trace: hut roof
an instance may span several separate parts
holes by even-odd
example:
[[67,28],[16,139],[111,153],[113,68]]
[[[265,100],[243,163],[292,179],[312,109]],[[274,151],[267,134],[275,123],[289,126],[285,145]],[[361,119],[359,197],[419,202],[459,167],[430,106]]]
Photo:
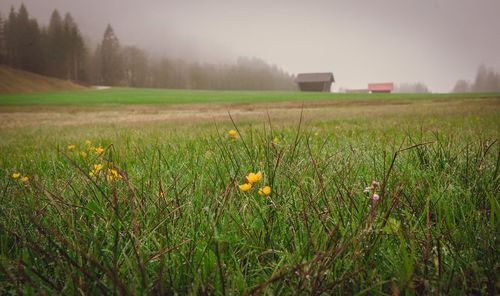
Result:
[[390,82],[386,83],[369,83],[368,85],[368,89],[371,91],[392,91],[394,88],[394,83]]
[[328,72],[324,73],[299,73],[296,78],[295,80],[297,83],[318,82],[335,82],[333,74],[334,73]]

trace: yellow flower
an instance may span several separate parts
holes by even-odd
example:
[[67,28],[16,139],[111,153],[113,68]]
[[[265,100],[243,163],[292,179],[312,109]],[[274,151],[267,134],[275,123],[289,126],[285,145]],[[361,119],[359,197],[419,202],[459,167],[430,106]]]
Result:
[[86,156],[87,158],[87,153],[84,151],[80,151],[79,153],[81,157],[85,158]]
[[15,179],[19,178],[21,175],[19,172],[15,172],[12,174],[12,178]]
[[89,177],[93,177],[95,175],[95,171],[91,170],[89,173]]
[[67,147],[68,150],[74,150],[75,149],[75,145],[73,144],[69,144]]
[[229,137],[234,138],[238,137],[237,136],[237,131],[233,129],[231,130],[229,130],[228,133]]
[[265,186],[260,188],[259,187],[258,194],[261,196],[266,196],[270,195],[271,191],[271,188],[269,186]]
[[95,147],[95,152],[98,154],[100,154],[105,150],[100,146],[96,148]]
[[121,177],[117,170],[115,169],[108,169],[108,174],[115,177],[116,178],[121,178]]
[[248,191],[249,190],[252,188],[252,184],[248,183],[244,183],[246,184],[239,185],[239,189],[244,192]]
[[261,180],[262,176],[262,174],[260,171],[256,173],[249,173],[246,177],[247,181],[252,184],[257,182]]
[[22,176],[20,179],[20,181],[25,182],[25,183],[28,182],[29,178],[26,176]]
[[108,182],[112,182],[113,180],[113,176],[111,175],[107,175],[106,177]]
[[85,140],[85,144],[87,145],[91,145],[91,141],[89,140]]
[[102,169],[103,165],[102,167],[102,164],[94,164],[94,168],[95,172],[97,172]]
[[278,144],[279,140],[277,137],[274,137],[272,141],[273,144]]

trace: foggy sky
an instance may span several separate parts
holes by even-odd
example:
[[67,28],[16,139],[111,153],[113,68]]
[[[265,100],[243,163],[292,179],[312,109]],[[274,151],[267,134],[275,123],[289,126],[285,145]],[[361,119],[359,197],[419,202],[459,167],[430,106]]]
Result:
[[368,82],[423,82],[434,92],[449,92],[458,79],[473,80],[479,64],[484,64],[500,70],[500,0],[308,0],[249,1],[235,0],[45,0],[0,0],[0,10],[2,18],[6,18],[11,5],[17,9],[22,2],[26,5],[31,16],[37,18],[39,23],[46,24],[53,9],[57,8],[61,14],[69,11],[78,23],[83,34],[87,36],[95,43],[99,42],[108,22],[112,25],[122,45],[136,45],[158,56],[177,57],[204,62],[234,62],[238,56],[258,57],[291,73],[326,71],[334,73],[336,80],[335,88],[365,88]]

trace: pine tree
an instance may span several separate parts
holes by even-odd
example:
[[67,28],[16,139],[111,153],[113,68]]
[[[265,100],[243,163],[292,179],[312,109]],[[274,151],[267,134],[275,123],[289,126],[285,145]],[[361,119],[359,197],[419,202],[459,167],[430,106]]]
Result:
[[6,54],[6,62],[9,66],[14,67],[18,66],[18,54],[17,49],[18,45],[18,41],[17,14],[14,9],[14,7],[11,7],[8,19],[7,20],[4,25],[5,40]]
[[147,82],[148,74],[148,60],[146,55],[140,48],[129,46],[124,48],[122,52],[123,58],[123,66],[127,83],[127,86],[136,87],[142,87],[146,86]]
[[473,87],[473,92],[495,92],[500,91],[500,76],[491,68],[486,67],[485,65],[481,65],[478,70],[476,76],[475,81]]
[[98,85],[102,84],[101,79],[101,67],[100,63],[101,57],[101,46],[99,43],[93,53],[91,53],[87,62],[89,78],[89,81],[91,84]]
[[51,15],[49,24],[47,32],[47,47],[48,55],[47,57],[49,66],[47,73],[52,76],[60,78],[64,78],[66,73],[65,66],[65,52],[64,45],[63,26],[61,17],[58,11],[54,10]]
[[21,5],[17,13],[11,8],[8,20],[4,25],[5,38],[6,58],[7,62],[10,66],[19,68],[30,71],[41,73],[43,70],[43,51],[41,46],[40,31],[37,21],[34,19],[29,19],[29,15],[25,6]]
[[108,24],[104,34],[103,39],[100,46],[100,82],[105,85],[117,85],[121,83],[123,78],[122,63],[120,52],[120,46],[119,41],[114,32],[110,24]]
[[80,33],[77,25],[74,21],[71,15],[68,12],[65,16],[63,23],[62,44],[65,72],[66,72],[65,77],[66,79],[79,80],[80,75],[82,71],[82,65],[84,60],[85,50],[83,39]]
[[41,32],[38,24],[36,19],[29,19],[27,28],[25,44],[27,44],[24,51],[25,55],[23,57],[24,62],[24,66],[26,70],[38,73],[43,73],[45,70],[45,56],[41,38]]
[[6,46],[5,39],[4,22],[1,13],[0,14],[0,64],[5,64],[6,62]]
[[29,30],[30,25],[28,12],[24,4],[21,4],[17,14],[17,19],[16,24],[18,32],[18,42],[16,48],[18,55],[17,65],[16,66],[22,69],[27,70],[29,69],[29,61],[27,61],[29,49],[32,45],[32,40],[30,40],[30,34]]
[[452,92],[457,93],[466,93],[471,91],[471,87],[469,82],[465,80],[462,79],[457,81],[452,91]]

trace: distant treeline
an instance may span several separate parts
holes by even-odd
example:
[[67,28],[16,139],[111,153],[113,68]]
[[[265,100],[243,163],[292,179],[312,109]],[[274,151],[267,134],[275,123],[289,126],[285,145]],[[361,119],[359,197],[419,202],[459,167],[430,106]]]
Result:
[[30,18],[26,7],[22,4],[17,11],[13,8],[4,20],[0,12],[0,63],[16,68],[62,79],[77,81],[86,84],[118,86],[170,88],[249,90],[295,90],[294,77],[275,66],[272,66],[257,58],[240,58],[233,64],[215,64],[188,62],[183,60],[166,58],[158,59],[150,58],[146,52],[134,46],[122,46],[110,25],[105,30],[102,40],[94,50],[85,43],[77,24],[69,12],[62,17],[57,10],[53,10],[48,27],[40,26],[35,18]]
[[424,83],[418,82],[416,83],[402,83],[398,85],[395,87],[394,92],[399,93],[428,93],[430,92],[428,88]]
[[500,73],[495,72],[494,69],[486,67],[485,65],[481,65],[478,70],[475,79],[472,83],[466,80],[458,80],[453,89],[453,92],[457,93],[474,92],[500,92]]

